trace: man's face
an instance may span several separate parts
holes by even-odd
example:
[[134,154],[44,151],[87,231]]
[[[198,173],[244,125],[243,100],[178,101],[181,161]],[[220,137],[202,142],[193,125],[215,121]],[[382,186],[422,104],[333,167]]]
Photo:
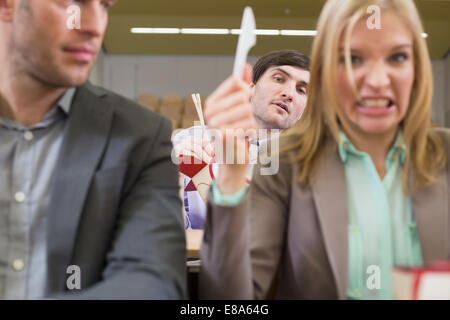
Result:
[[273,66],[267,69],[259,79],[256,84],[252,84],[253,90],[253,95],[251,101],[253,108],[253,113],[260,128],[273,129],[285,129],[289,128],[299,120],[306,105],[307,95],[307,88],[309,81],[309,72],[298,67],[284,65],[280,66]]
[[[38,81],[50,86],[61,87],[79,86],[86,82],[90,70],[101,47],[102,42],[108,19],[107,10],[116,0],[82,0],[78,1],[70,0],[17,0],[15,13],[11,33],[11,46],[9,51],[13,56],[13,63],[20,68],[19,72],[24,73]],[[80,9],[80,29],[71,29],[67,24],[73,14],[67,12],[68,6],[77,5]]]

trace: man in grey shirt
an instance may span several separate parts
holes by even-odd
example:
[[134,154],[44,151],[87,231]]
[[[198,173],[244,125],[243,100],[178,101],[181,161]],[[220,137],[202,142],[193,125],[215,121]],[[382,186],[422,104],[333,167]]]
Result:
[[168,120],[106,90],[86,83],[88,75],[102,42],[108,19],[107,9],[115,0],[89,0],[76,3],[81,10],[81,28],[68,28],[67,2],[58,0],[13,0],[0,2],[0,137],[0,299],[76,298],[137,299],[177,299],[186,297],[185,244],[180,201],[178,197],[177,169],[170,159],[171,145],[170,140],[171,126]]

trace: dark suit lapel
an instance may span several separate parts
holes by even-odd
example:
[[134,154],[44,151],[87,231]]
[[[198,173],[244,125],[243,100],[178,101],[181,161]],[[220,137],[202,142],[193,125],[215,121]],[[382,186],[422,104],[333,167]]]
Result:
[[338,295],[340,299],[345,299],[346,295],[348,266],[348,217],[346,184],[344,167],[340,160],[337,152],[329,151],[333,154],[327,154],[321,159],[314,178],[312,184],[313,195],[316,206],[327,253],[336,282],[338,290]]
[[47,238],[48,262],[48,291],[61,290],[65,287],[66,269],[70,263],[80,217],[91,180],[100,160],[108,138],[112,117],[112,111],[107,102],[91,90],[87,84],[77,89],[71,108],[57,165],[54,176],[50,198]]
[[448,259],[448,243],[446,243],[449,222],[448,202],[449,204],[448,193],[449,188],[445,169],[438,174],[436,183],[426,188],[422,188],[412,194],[412,202],[420,240],[424,263],[428,264],[434,260]]

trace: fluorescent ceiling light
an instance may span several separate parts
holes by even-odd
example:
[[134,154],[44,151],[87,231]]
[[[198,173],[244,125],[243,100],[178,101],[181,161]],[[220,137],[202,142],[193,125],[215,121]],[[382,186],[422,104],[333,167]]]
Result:
[[153,32],[156,33],[161,33],[176,34],[180,33],[180,29],[178,28],[153,28]]
[[278,35],[280,34],[280,30],[270,29],[256,29],[255,32],[256,35]]
[[317,32],[316,30],[281,30],[280,34],[284,36],[316,36]]
[[[258,35],[280,35],[280,30],[272,29],[256,29],[255,32]],[[234,35],[238,35],[242,32],[241,31],[240,29],[232,29],[231,28],[230,33]]]
[[132,28],[131,31],[132,33],[143,34],[178,34],[180,33],[180,29],[178,28]]
[[219,28],[213,29],[193,28],[182,28],[181,31],[182,34],[229,34],[229,29],[217,29]]
[[[146,28],[136,27],[131,29],[131,33],[138,34],[196,34],[200,35],[205,34],[215,34],[228,35],[226,34],[238,35],[241,33],[241,29],[234,29],[212,28],[204,29],[206,28]],[[265,29],[256,29],[255,32],[258,35],[271,35],[294,36],[316,36],[318,31],[314,30],[287,30]],[[422,33],[422,38],[428,38],[428,33]]]

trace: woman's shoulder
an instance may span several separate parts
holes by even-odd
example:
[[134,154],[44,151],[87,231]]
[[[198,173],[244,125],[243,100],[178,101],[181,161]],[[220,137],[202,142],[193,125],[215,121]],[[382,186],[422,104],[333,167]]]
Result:
[[276,135],[259,144],[258,151],[258,157],[256,165],[254,166],[253,177],[253,181],[256,183],[268,183],[272,185],[289,185],[291,180],[295,174],[295,170],[296,164],[294,159],[297,150],[292,148],[288,151],[286,151],[286,147],[291,147],[295,141],[282,135]]
[[443,148],[444,148],[447,154],[450,154],[450,128],[443,128],[439,127],[441,128],[433,128],[432,127],[431,132],[437,135],[440,139],[443,144]]
[[[447,171],[448,170],[450,170],[450,130],[449,128],[432,128],[431,131],[438,139],[437,143],[438,142],[443,152],[444,159],[443,159],[446,164]],[[449,179],[450,177],[450,171],[449,172]]]
[[448,142],[450,139],[450,128],[447,128],[440,127],[436,128],[432,128],[431,131],[436,134],[442,138],[447,140]]

